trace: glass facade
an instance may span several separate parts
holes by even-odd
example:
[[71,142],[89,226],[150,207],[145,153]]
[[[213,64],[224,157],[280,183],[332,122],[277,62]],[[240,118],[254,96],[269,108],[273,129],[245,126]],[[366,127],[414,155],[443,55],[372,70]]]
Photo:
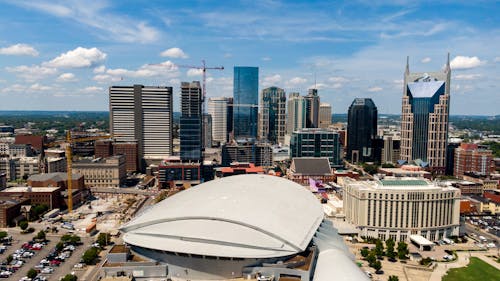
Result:
[[258,67],[239,67],[235,66],[234,69],[233,93],[234,103],[233,107],[234,139],[245,138],[257,139],[258,113],[258,101],[259,97],[258,92]]
[[294,132],[291,137],[291,141],[290,145],[291,149],[291,157],[321,157],[328,158],[331,166],[334,167],[342,164],[341,158],[339,138],[339,134],[335,132],[318,129],[302,129],[302,130]]
[[356,98],[348,109],[347,146],[347,159],[348,159],[354,162],[362,161],[360,162],[374,161],[374,148],[372,144],[377,134],[377,126],[378,110],[371,98]]
[[198,162],[202,160],[203,139],[202,104],[202,91],[199,82],[196,81],[191,83],[183,82],[181,84],[181,106],[180,129],[179,135],[180,137],[180,156],[182,160]]

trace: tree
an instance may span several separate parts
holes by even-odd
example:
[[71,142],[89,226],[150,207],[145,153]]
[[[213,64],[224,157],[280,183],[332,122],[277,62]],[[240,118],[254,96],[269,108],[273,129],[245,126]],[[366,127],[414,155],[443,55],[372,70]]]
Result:
[[23,231],[27,229],[29,224],[28,223],[26,220],[22,220],[24,221],[19,222],[19,226]]
[[56,250],[60,251],[64,248],[64,244],[63,242],[59,242],[57,243],[55,249],[56,247]]
[[33,279],[38,275],[37,271],[33,268],[29,269],[26,276],[29,278]]
[[62,281],[77,281],[77,276],[76,276],[72,274],[68,274],[64,276],[61,280]]
[[399,280],[398,276],[392,275],[390,277],[389,275],[388,281],[399,281]]
[[76,244],[80,243],[81,239],[80,237],[76,235],[66,234],[61,237],[61,242],[65,243]]
[[376,257],[374,253],[372,252],[370,252],[366,258],[366,259],[369,263],[370,267],[376,260]]
[[375,246],[374,252],[375,250],[375,255],[378,257],[382,257],[384,254],[384,247],[382,241],[379,239],[377,239]]
[[35,239],[40,240],[45,240],[46,238],[46,233],[42,230],[40,230],[35,237]]
[[379,272],[382,267],[382,265],[380,261],[378,260],[376,260],[372,265],[372,267],[376,270],[374,271]]
[[10,255],[8,256],[7,256],[6,260],[9,265],[12,261],[13,259],[13,257],[14,256]]
[[360,252],[362,256],[362,257],[366,258],[369,254],[370,252],[368,248],[362,248],[360,251]]
[[96,241],[101,247],[107,246],[109,244],[110,240],[111,237],[109,233],[100,233],[97,238]]
[[94,247],[92,247],[85,251],[85,252],[82,257],[83,262],[88,265],[94,264],[94,262],[96,259],[98,255],[98,249]]
[[409,253],[408,246],[404,241],[402,241],[398,243],[397,250],[399,259],[404,260],[402,259],[406,259],[406,257],[408,254]]
[[0,240],[1,240],[5,239],[8,235],[9,234],[5,231],[0,231]]
[[389,238],[386,242],[386,256],[390,259],[394,259],[396,256],[395,249],[394,251],[395,244],[394,240],[391,238]]

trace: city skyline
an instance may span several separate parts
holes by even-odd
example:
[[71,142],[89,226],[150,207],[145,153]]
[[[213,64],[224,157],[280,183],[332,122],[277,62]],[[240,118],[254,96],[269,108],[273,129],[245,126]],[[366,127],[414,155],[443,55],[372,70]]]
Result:
[[353,98],[372,98],[379,108],[380,113],[401,114],[400,99],[403,87],[403,74],[406,56],[410,56],[411,72],[437,71],[443,67],[443,59],[450,51],[452,67],[450,113],[454,115],[499,115],[496,106],[500,101],[495,88],[499,75],[500,54],[493,48],[500,40],[497,15],[499,10],[495,3],[447,2],[443,3],[425,2],[399,1],[395,4],[383,1],[353,1],[337,3],[314,1],[288,3],[277,1],[238,2],[227,5],[214,2],[202,2],[148,5],[139,2],[122,5],[117,0],[86,4],[75,1],[0,1],[0,86],[1,110],[106,110],[108,86],[137,84],[170,86],[174,88],[174,109],[178,111],[180,81],[201,80],[201,72],[194,69],[182,68],[177,65],[200,65],[203,58],[209,66],[225,66],[225,71],[207,71],[207,97],[232,96],[233,66],[254,66],[260,69],[259,90],[272,86],[283,88],[287,93],[299,91],[304,96],[308,89],[316,85],[322,101],[333,105],[334,113],[346,113]]

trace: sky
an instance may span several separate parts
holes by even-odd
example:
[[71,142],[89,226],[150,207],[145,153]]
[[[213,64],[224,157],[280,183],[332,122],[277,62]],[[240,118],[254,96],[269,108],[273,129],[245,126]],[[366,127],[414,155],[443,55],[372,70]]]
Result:
[[272,86],[284,88],[287,93],[294,92],[307,93],[307,89],[317,87],[322,102],[331,103],[334,113],[346,113],[354,98],[368,97],[373,99],[380,113],[400,114],[405,64],[408,55],[411,72],[441,72],[450,52],[452,72],[450,113],[456,115],[500,115],[500,94],[497,87],[500,77],[500,1],[422,1],[408,0],[293,1],[263,0],[219,1],[172,1],[154,0],[144,1],[116,0],[85,1],[67,0],[0,0],[0,110],[108,110],[108,86],[132,84],[173,86],[177,111],[181,81],[201,80],[201,71],[187,67],[201,65],[203,59],[210,68],[224,66],[224,70],[207,70],[207,97],[232,96],[233,66],[259,66],[259,90]]

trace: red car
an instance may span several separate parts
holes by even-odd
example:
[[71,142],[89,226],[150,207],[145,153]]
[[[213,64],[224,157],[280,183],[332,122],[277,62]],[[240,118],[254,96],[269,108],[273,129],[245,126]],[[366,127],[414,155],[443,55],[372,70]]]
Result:
[[55,266],[53,265],[58,266],[61,264],[61,261],[57,260],[53,259],[55,260],[51,260],[50,263],[50,265]]

